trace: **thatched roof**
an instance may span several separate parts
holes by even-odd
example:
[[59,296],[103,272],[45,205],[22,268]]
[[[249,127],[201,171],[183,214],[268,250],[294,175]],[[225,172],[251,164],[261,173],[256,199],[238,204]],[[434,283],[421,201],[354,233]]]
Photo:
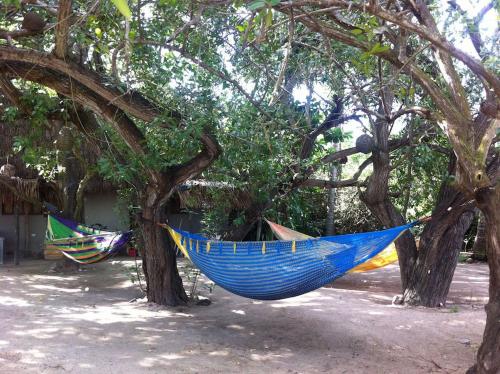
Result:
[[[25,196],[29,201],[40,200],[55,201],[51,199],[54,191],[49,191],[53,188],[44,188],[48,185],[38,186],[43,190],[42,194],[46,193],[50,196],[39,196],[41,192],[35,193],[36,188],[34,186],[38,185],[39,176],[36,170],[27,167],[19,155],[13,155],[13,144],[16,137],[21,136],[28,136],[32,130],[28,121],[24,120],[18,120],[13,123],[0,122],[0,166],[9,164],[14,166],[15,170],[15,176],[23,179],[26,192],[29,190],[28,185],[31,186],[31,194]],[[70,152],[72,148],[75,144],[73,140],[73,129],[66,126],[60,121],[50,121],[50,126],[47,126],[43,138],[38,140],[41,145],[45,144],[56,147],[59,149]],[[88,141],[78,142],[77,155],[78,156],[72,164],[72,171],[78,173],[82,179],[86,170],[82,169],[81,160],[84,164],[95,165],[98,160],[100,152],[97,146]],[[110,183],[97,176],[92,179],[87,187],[87,191],[92,193],[107,192],[117,189]],[[11,188],[6,187],[0,183],[0,204],[3,201],[11,205],[16,199]],[[55,183],[48,187],[58,188]]]
[[37,178],[38,174],[35,170],[27,168],[24,163],[18,155],[12,155],[13,142],[16,136],[26,135],[30,128],[19,124],[8,124],[0,122],[0,167],[8,163],[14,166],[16,171],[16,176],[23,178],[30,179]]

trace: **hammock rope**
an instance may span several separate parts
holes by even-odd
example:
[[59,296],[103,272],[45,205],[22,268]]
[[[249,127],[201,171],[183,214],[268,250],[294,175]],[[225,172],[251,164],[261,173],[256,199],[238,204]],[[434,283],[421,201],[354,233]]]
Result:
[[416,221],[409,224],[380,231],[294,240],[285,240],[258,242],[235,242],[211,240],[202,236],[164,225],[179,248],[207,277],[228,291],[244,297],[262,300],[277,300],[300,295],[314,290],[332,282],[357,266],[369,260],[382,251],[407,230],[421,221]]

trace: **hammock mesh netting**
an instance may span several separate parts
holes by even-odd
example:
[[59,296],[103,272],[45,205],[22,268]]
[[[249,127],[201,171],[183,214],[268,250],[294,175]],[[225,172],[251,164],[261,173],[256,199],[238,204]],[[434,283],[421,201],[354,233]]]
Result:
[[[354,273],[370,271],[383,267],[398,261],[397,251],[394,243],[391,244],[375,256],[367,261],[358,265],[349,271]],[[312,237],[302,233],[280,225],[270,221],[266,220],[272,231],[278,240],[298,240],[307,239]]]
[[333,236],[300,240],[255,242],[233,242],[210,240],[202,236],[165,226],[182,252],[209,278],[217,284],[231,292],[244,297],[263,300],[276,300],[300,295],[312,291],[325,285],[342,276],[350,270],[372,258],[389,246],[396,238],[406,230],[418,223],[418,221],[406,225],[375,232]]

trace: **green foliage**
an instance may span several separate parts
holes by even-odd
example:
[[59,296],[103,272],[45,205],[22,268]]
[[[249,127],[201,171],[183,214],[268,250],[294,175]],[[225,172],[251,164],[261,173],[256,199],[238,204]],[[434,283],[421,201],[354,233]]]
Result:
[[[368,51],[362,52],[308,31],[301,22],[296,22],[293,48],[287,55],[288,17],[273,9],[280,0],[236,1],[224,8],[208,7],[198,23],[169,40],[196,13],[198,4],[184,0],[162,0],[143,4],[141,21],[137,18],[138,3],[119,0],[99,2],[95,10],[90,13],[88,1],[79,0],[72,2],[78,21],[71,28],[72,55],[88,68],[95,70],[103,84],[118,88],[122,93],[139,91],[158,105],[160,115],[149,124],[133,119],[146,138],[147,156],[141,156],[131,151],[113,126],[101,120],[96,142],[102,150],[96,168],[103,177],[119,185],[131,211],[138,209],[134,202],[145,183],[148,170],[161,171],[188,160],[200,150],[199,134],[206,128],[216,135],[225,153],[208,170],[196,177],[227,184],[231,188],[207,190],[204,205],[206,226],[214,233],[230,224],[239,225],[244,223],[243,211],[248,204],[262,204],[273,196],[277,187],[286,189],[291,179],[335,150],[335,146],[350,147],[356,136],[350,124],[329,130],[318,138],[310,158],[299,161],[300,148],[305,137],[322,123],[332,110],[332,97],[336,95],[345,99],[345,114],[353,114],[355,108],[365,107],[376,112],[380,104],[379,87],[389,83],[395,94],[394,108],[416,105],[433,108],[428,99],[409,77],[393,75],[387,64],[379,64],[379,57],[394,46],[383,34],[389,26],[359,12],[344,12],[344,17],[353,25],[352,36],[369,46]],[[389,188],[397,197],[392,200],[400,210],[405,207],[405,191],[410,190],[408,220],[430,213],[440,182],[448,178],[446,157],[434,151],[428,144],[449,147],[442,133],[427,133],[425,139],[416,139],[410,159],[406,147],[393,154]],[[25,94],[23,104],[30,109],[29,124],[32,131],[16,139],[14,150],[48,179],[55,179],[61,171],[59,152],[46,133],[52,131],[47,125],[47,118],[60,109],[63,101],[51,91],[34,84],[25,84],[21,88]],[[278,194],[266,215],[283,224],[315,236],[322,233],[326,211],[327,191],[318,189],[301,189],[283,198]],[[379,227],[359,200],[357,189],[339,190],[336,222],[340,233]],[[285,69],[282,86],[314,88],[315,92],[306,98],[284,92],[275,105],[269,105],[281,69]],[[53,46],[53,34],[47,33],[39,36],[14,40],[16,46],[51,53]],[[467,94],[479,104],[482,88],[472,76],[460,71],[467,83]],[[425,49],[413,57],[425,73],[436,68],[429,63],[432,51]],[[0,27],[7,30],[16,29],[22,15],[9,18],[0,9]],[[12,124],[22,116],[17,108],[8,107],[3,110],[2,120]],[[352,175],[364,158],[350,157],[344,168],[344,178]],[[40,12],[49,23],[56,23],[56,17],[43,9],[25,3],[25,8]],[[326,179],[331,165],[320,165],[314,177]],[[409,37],[408,50],[416,51],[423,47],[416,38]],[[487,58],[487,65],[498,69],[498,58],[493,54]],[[397,137],[407,134],[408,121],[392,134]],[[128,20],[130,28],[127,46],[124,17]],[[169,50],[169,45],[180,49],[185,55]],[[371,175],[369,167],[359,181]],[[8,0],[7,5],[19,5],[19,1]],[[371,127],[364,116],[362,126]],[[172,112],[181,113],[181,122]],[[70,99],[62,105],[74,105]],[[377,81],[380,68],[382,82]],[[452,18],[450,25],[460,21]],[[255,106],[247,99],[252,96]],[[411,163],[412,174],[407,173]],[[287,65],[282,65],[288,55]]]
[[[17,129],[15,132],[20,135],[15,136],[12,143],[12,153],[15,155],[20,155],[26,166],[37,170],[40,175],[47,180],[54,180],[63,169],[59,164],[58,159],[59,152],[53,144],[47,144],[47,140],[51,140],[51,134],[55,131],[49,125],[47,121],[47,117],[56,110],[58,99],[54,97],[53,92],[35,84],[30,84],[24,89],[24,94],[21,98],[22,109],[15,107],[6,107],[3,113],[2,121]],[[28,112],[30,116],[26,119],[21,119],[24,115],[24,111]]]
[[[410,221],[425,216],[430,215],[437,200],[440,187],[443,182],[452,183],[453,176],[448,175],[448,158],[445,154],[434,151],[431,147],[434,145],[446,149],[450,148],[447,140],[443,134],[434,134],[432,140],[428,143],[418,143],[414,145],[410,154],[408,148],[394,153],[393,165],[398,166],[394,170],[390,182],[390,189],[399,194],[395,201],[395,205],[403,211],[406,195],[409,192],[409,207],[407,219]],[[419,126],[419,121],[415,120],[413,126]],[[407,173],[411,167],[411,174]]]
[[260,0],[255,0],[248,4],[248,9],[252,11],[255,11],[263,8],[266,7],[270,8],[271,7],[279,4],[280,0],[266,0],[268,1]]
[[126,19],[130,19],[132,15],[130,9],[126,0],[111,0],[116,7],[119,11]]

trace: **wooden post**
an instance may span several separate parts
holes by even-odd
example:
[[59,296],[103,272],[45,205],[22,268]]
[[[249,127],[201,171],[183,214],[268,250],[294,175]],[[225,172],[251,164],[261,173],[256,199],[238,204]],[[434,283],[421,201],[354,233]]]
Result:
[[20,257],[20,232],[19,211],[19,202],[16,198],[14,210],[15,211],[16,227],[16,245],[14,253],[14,263],[15,265],[19,265],[20,261],[19,257]]
[[30,221],[29,210],[24,205],[25,212],[23,220],[24,226],[24,251],[25,253],[30,250],[30,234],[31,230],[30,225]]

